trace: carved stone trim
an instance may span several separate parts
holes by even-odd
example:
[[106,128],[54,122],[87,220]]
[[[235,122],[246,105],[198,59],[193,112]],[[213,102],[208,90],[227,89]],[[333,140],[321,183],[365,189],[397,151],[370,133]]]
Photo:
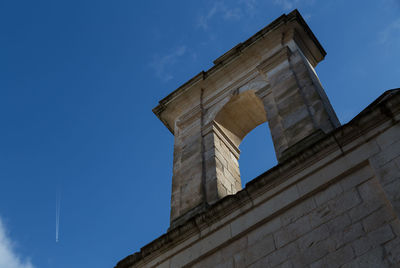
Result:
[[215,121],[212,121],[205,126],[203,130],[203,136],[205,136],[211,132],[215,133],[218,137],[226,146],[234,156],[238,159],[239,159],[240,155],[240,150],[229,138]]
[[213,127],[216,134],[220,139],[227,147],[234,156],[238,159],[239,159],[240,155],[240,149],[234,144],[220,127],[217,123],[214,123]]
[[[192,218],[188,219],[184,224],[169,229],[167,233],[161,236],[145,246],[141,248],[140,252],[135,253],[120,261],[115,268],[126,268],[147,263],[168,250],[199,234],[200,232],[214,223],[221,220],[234,211],[238,211],[257,197],[271,189],[280,185],[293,175],[302,171],[341,150],[341,154],[333,156],[333,160],[352,151],[363,144],[365,140],[359,138],[366,134],[370,139],[382,132],[382,128],[387,129],[392,127],[399,123],[398,118],[400,111],[400,89],[387,91],[348,123],[323,137],[303,150],[297,154],[292,156],[284,162],[276,166],[249,182],[243,190],[234,195],[228,196],[214,204],[199,214],[192,214]],[[361,160],[359,164],[353,167],[360,168],[366,165],[368,160]],[[315,168],[319,169],[322,167],[318,166]],[[325,165],[328,163],[323,163],[320,165]],[[352,144],[349,148],[348,144]]]
[[281,63],[289,58],[291,54],[291,52],[288,46],[284,46],[283,48],[265,60],[257,66],[257,69],[264,73],[266,73],[268,72],[277,66]]

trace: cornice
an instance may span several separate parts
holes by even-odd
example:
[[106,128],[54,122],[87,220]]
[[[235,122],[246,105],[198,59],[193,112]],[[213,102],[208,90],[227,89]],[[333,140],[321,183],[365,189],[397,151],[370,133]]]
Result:
[[[185,83],[161,100],[160,100],[158,105],[151,111],[161,120],[172,133],[174,133],[173,128],[162,118],[162,114],[165,110],[168,104],[193,87],[198,83],[205,80],[226,66],[230,62],[238,57],[246,50],[275,29],[292,21],[297,21],[308,37],[314,43],[322,57],[319,61],[323,59],[326,54],[325,51],[300,14],[297,9],[288,14],[284,14],[272,22],[245,41],[237,45],[213,61],[214,65],[206,71],[202,71]],[[317,61],[313,56],[314,64]]]

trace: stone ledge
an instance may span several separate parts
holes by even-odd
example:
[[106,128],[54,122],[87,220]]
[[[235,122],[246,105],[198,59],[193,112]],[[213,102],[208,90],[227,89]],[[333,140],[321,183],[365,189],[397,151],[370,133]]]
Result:
[[[279,17],[245,41],[237,45],[212,62],[215,64],[209,69],[205,71],[202,71],[162,99],[156,107],[152,111],[164,124],[170,131],[172,133],[174,133],[174,126],[170,125],[161,115],[165,110],[169,103],[177,98],[196,84],[206,79],[223,68],[227,64],[231,62],[241,55],[244,50],[248,49],[257,42],[269,34],[275,29],[282,25],[296,21],[301,28],[302,35],[313,44],[315,55],[313,55],[314,62],[315,65],[325,57],[326,53],[322,46],[317,39],[298,11],[297,8],[288,14],[284,14]],[[292,31],[296,30],[299,37],[299,32],[295,29]]]
[[320,136],[314,143],[305,142],[308,146],[296,154],[294,154],[284,162],[276,166],[249,182],[243,190],[234,195],[227,196],[208,208],[205,212],[195,215],[183,224],[174,228],[147,245],[141,248],[140,252],[135,253],[122,260],[117,264],[116,268],[127,268],[142,261],[147,257],[157,257],[152,254],[160,254],[180,243],[199,233],[204,226],[208,226],[220,220],[234,211],[238,210],[249,202],[252,202],[252,197],[259,195],[259,194],[280,184],[282,180],[310,166],[339,148],[344,153],[343,148],[364,134],[388,122],[392,125],[399,123],[396,119],[400,113],[400,89],[393,89],[384,93],[347,124],[340,127],[321,138]]

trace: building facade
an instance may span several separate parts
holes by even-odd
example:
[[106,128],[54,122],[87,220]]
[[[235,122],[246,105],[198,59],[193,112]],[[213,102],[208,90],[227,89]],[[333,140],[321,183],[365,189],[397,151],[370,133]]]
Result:
[[[283,15],[247,40],[215,60],[213,68],[200,73],[162,100],[153,111],[175,137],[171,203],[171,223],[168,232],[118,263],[116,268],[145,267],[381,267],[400,267],[400,89],[388,90],[347,124],[341,126],[314,70],[326,53],[296,9],[289,14]],[[240,156],[239,144],[252,129],[268,121],[279,164],[251,181],[242,189],[238,160]]]

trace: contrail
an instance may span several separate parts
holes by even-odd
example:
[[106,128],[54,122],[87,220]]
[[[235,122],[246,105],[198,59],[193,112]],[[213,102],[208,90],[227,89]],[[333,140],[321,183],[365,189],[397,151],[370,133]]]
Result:
[[56,236],[55,238],[57,243],[59,240],[59,231],[60,215],[60,210],[61,194],[59,190],[56,193]]

